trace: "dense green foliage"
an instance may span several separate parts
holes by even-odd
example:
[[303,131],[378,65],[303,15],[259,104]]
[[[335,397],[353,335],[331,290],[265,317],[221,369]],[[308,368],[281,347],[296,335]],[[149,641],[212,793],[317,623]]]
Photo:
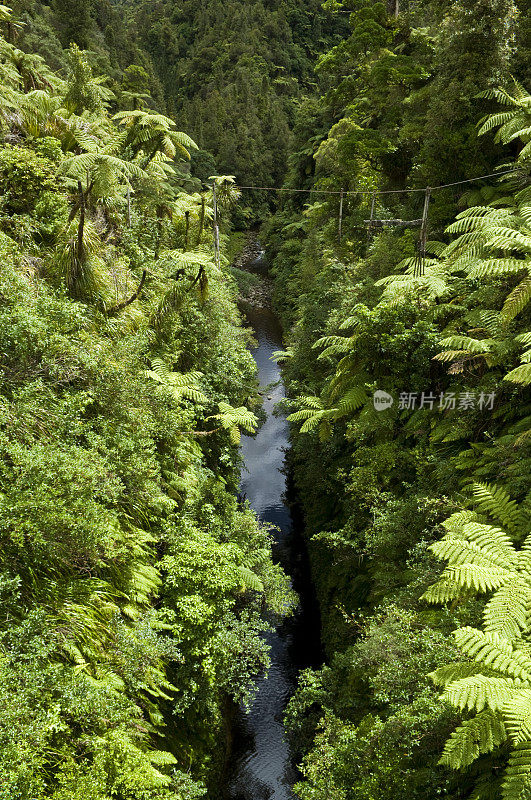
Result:
[[[304,673],[287,713],[287,725],[303,775],[296,791],[301,800],[393,800],[398,797],[512,800],[528,798],[531,778],[528,669],[530,620],[527,562],[530,506],[529,367],[530,279],[530,161],[531,98],[519,82],[528,80],[528,4],[494,0],[397,4],[351,0],[326,6],[350,11],[351,34],[318,61],[321,98],[309,97],[300,107],[286,188],[313,189],[313,194],[285,199],[267,231],[277,288],[277,305],[289,334],[282,360],[290,394],[294,443],[292,463],[305,514],[314,575],[322,612],[327,666]],[[418,227],[379,222],[369,229],[373,191],[394,193],[374,195],[374,220],[414,220],[422,217],[425,185],[448,184],[495,171],[500,165],[515,172],[504,178],[432,191],[428,209],[428,242],[424,254]],[[393,397],[393,405],[376,408],[372,396],[377,389]],[[356,192],[344,197],[342,239],[338,235],[339,189]],[[449,563],[444,572],[434,554]]]
[[[237,184],[285,186],[265,230],[276,286],[276,306],[287,334],[283,362],[293,436],[291,464],[301,502],[322,617],[326,664],[302,673],[285,721],[302,777],[295,790],[302,800],[526,800],[531,797],[530,503],[531,99],[529,0],[325,0],[206,0],[202,1],[16,0],[13,13],[0,5],[0,446],[0,596],[0,799],[5,800],[181,800],[218,795],[234,703],[249,704],[255,679],[269,664],[263,633],[294,606],[287,578],[272,561],[270,535],[238,498],[240,434],[256,430],[258,395],[248,333],[241,327],[234,277],[250,286],[255,279],[216,260],[211,248],[215,181],[222,242],[277,202],[274,193],[238,191]],[[503,178],[460,183],[501,169]],[[393,404],[374,405],[377,390]]]
[[[236,289],[225,264],[216,265],[211,250],[212,193],[190,194],[183,189],[187,159],[196,145],[165,116],[140,109],[113,111],[121,102],[93,73],[82,50],[70,48],[66,80],[53,73],[38,55],[26,55],[0,37],[0,354],[0,509],[0,616],[0,796],[6,800],[196,799],[215,786],[223,770],[228,706],[251,699],[254,679],[268,664],[268,650],[261,636],[274,619],[288,614],[293,602],[287,578],[272,562],[270,535],[238,500],[240,430],[254,431],[257,396],[254,364],[236,306]],[[227,231],[235,195],[230,179],[217,178],[220,214]],[[17,23],[2,6],[5,29]]]
[[[13,6],[23,25],[16,33],[16,45],[26,51],[40,53],[54,68],[65,68],[65,50],[72,42],[90,51],[87,55],[94,69],[108,76],[115,96],[137,108],[138,100],[150,93],[158,109],[178,120],[179,127],[193,137],[200,149],[192,158],[192,172],[203,181],[215,172],[235,175],[239,184],[278,185],[284,178],[295,112],[300,98],[314,83],[313,67],[318,54],[333,42],[337,31],[343,30],[343,20],[323,10],[319,0],[273,0],[211,0],[175,2],[138,2],[131,0],[92,0],[83,4],[73,0],[55,0],[50,4],[34,0],[18,0]],[[255,214],[261,197],[254,198]]]

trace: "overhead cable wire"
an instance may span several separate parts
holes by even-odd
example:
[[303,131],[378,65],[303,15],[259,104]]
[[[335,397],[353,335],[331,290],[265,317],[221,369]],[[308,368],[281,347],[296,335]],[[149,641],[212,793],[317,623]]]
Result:
[[[238,186],[233,187],[240,190],[271,191],[289,193],[309,193],[331,195],[353,195],[374,194],[378,195],[393,194],[425,193],[428,187],[420,188],[379,190],[375,192],[374,190],[346,190],[304,189],[299,189],[283,187],[253,186]],[[492,178],[499,177],[510,174],[517,174],[517,170],[512,169],[475,177],[441,185],[429,187],[432,192],[438,190],[471,183]]]

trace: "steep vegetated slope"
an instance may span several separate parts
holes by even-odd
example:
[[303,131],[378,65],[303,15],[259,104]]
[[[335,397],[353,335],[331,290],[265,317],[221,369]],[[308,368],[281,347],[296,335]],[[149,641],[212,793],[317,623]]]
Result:
[[[270,537],[247,508],[238,504],[240,430],[254,431],[257,400],[255,368],[236,306],[236,289],[224,266],[212,261],[212,193],[188,194],[183,166],[197,145],[168,118],[113,94],[94,73],[77,45],[68,50],[64,78],[53,72],[39,56],[22,52],[2,36],[0,40],[0,408],[0,542],[0,795],[7,800],[110,800],[177,800],[216,795],[227,742],[227,708],[250,697],[254,678],[267,665],[268,653],[260,634],[293,605],[287,577],[271,561]],[[225,231],[230,227],[230,210],[237,195],[228,179],[219,178],[217,199]],[[0,27],[10,39],[19,21],[1,6]]]
[[[522,83],[529,81],[529,4],[502,0],[384,4],[360,0],[325,4],[341,12],[348,9],[351,34],[318,61],[321,98],[309,97],[298,113],[287,188],[312,188],[315,194],[287,196],[269,227],[269,247],[277,283],[277,305],[289,334],[283,360],[292,402],[293,468],[304,508],[329,662],[322,670],[305,672],[288,710],[287,723],[304,775],[296,791],[303,800],[395,800],[399,798],[527,798],[531,776],[529,712],[529,647],[531,584],[528,567],[531,453],[529,392],[531,201],[530,158],[531,100]],[[426,199],[423,189],[490,173],[501,165],[513,175],[431,191],[426,252],[419,249],[420,227],[385,224],[368,229],[367,219],[420,219]],[[342,240],[338,241],[339,196],[318,191],[364,190],[344,197]],[[377,389],[393,398],[392,405],[373,406]]]
[[313,67],[317,55],[324,50],[338,26],[331,15],[323,11],[319,1],[282,0],[242,2],[238,0],[209,0],[198,7],[194,0],[186,0],[176,8],[173,3],[164,3],[161,8],[151,4],[145,6],[136,17],[141,29],[148,31],[144,43],[162,80],[171,110],[204,149],[212,153],[221,172],[236,175],[239,183],[277,186],[284,176],[296,103],[302,92],[314,82]]
[[[268,535],[237,501],[239,431],[255,427],[256,383],[229,276],[211,255],[212,194],[204,184],[217,171],[235,175],[239,183],[279,183],[289,160],[285,187],[315,192],[284,197],[267,229],[280,313],[289,334],[284,359],[293,412],[293,469],[304,508],[329,660],[322,670],[304,672],[286,720],[304,776],[296,790],[302,800],[429,800],[433,797],[526,800],[531,779],[529,611],[529,307],[530,195],[529,0],[443,0],[290,2],[123,3],[19,0],[12,14],[0,5],[0,63],[1,437],[2,559],[0,785],[8,800],[192,798],[214,793],[226,740],[224,711],[232,700],[245,700],[268,657],[259,633],[293,603],[284,575],[272,565]],[[232,178],[216,179],[222,229],[243,220]],[[380,222],[418,220],[427,208],[427,248],[419,248],[420,228]],[[465,185],[458,182],[502,166],[513,175]],[[247,195],[255,210],[268,207],[272,194]],[[394,400],[377,411],[372,396],[378,390]],[[338,234],[339,190],[345,189],[341,241]]]
[[322,9],[320,0],[251,0],[215,0],[172,2],[134,2],[130,0],[93,0],[89,3],[61,0],[47,4],[32,0],[19,0],[13,7],[24,24],[17,37],[17,46],[41,54],[57,69],[65,63],[63,49],[73,42],[89,50],[89,63],[111,78],[111,87],[117,95],[150,93],[158,109],[178,120],[179,127],[193,137],[200,149],[193,157],[193,171],[204,181],[212,174],[234,174],[241,184],[276,185],[283,181],[296,106],[303,92],[308,91],[315,82],[313,71],[316,57],[334,42],[337,32],[347,27],[344,20]]

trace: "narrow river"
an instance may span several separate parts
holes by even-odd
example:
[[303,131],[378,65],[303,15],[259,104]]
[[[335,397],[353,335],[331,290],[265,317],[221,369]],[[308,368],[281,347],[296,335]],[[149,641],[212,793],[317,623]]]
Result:
[[261,387],[265,389],[264,404],[266,419],[255,438],[243,437],[242,448],[245,466],[242,476],[241,489],[260,519],[276,525],[274,555],[291,577],[293,585],[302,600],[295,616],[266,637],[271,649],[271,666],[267,676],[260,680],[255,701],[249,713],[240,710],[236,723],[228,793],[229,800],[292,800],[292,787],[299,775],[291,762],[288,746],[285,740],[282,721],[286,705],[295,688],[297,675],[305,667],[319,665],[321,657],[319,619],[310,579],[308,559],[300,531],[293,521],[286,499],[287,481],[284,466],[286,451],[289,445],[288,426],[284,416],[274,413],[275,406],[285,396],[279,368],[271,359],[272,352],[282,347],[282,336],[278,322],[270,310],[252,309],[245,312],[259,345],[253,352],[258,368]]

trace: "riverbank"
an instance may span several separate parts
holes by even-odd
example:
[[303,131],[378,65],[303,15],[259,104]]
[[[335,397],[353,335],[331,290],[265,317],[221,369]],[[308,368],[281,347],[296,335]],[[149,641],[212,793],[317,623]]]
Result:
[[[231,265],[231,272],[238,285],[239,295],[239,305],[244,313],[259,309],[271,312],[274,284],[270,277],[264,249],[261,244],[258,232],[253,231],[248,233],[241,249]],[[279,336],[283,337],[280,331]]]

